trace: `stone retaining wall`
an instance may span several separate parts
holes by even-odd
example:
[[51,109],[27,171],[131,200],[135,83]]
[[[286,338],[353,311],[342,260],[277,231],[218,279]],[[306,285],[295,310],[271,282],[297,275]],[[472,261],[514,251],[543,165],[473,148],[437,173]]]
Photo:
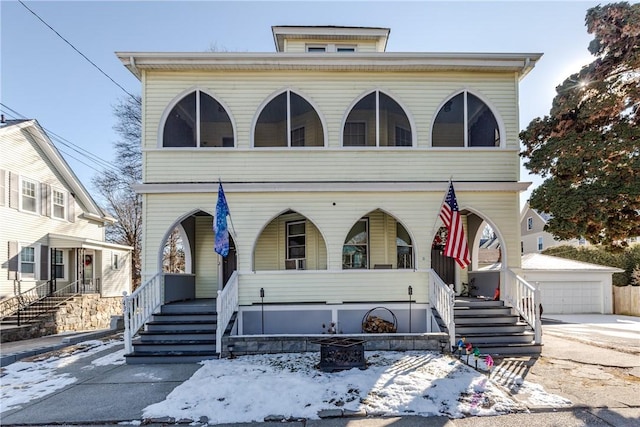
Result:
[[122,316],[122,297],[116,297],[101,298],[99,294],[86,294],[74,298],[61,307],[53,314],[43,317],[37,322],[17,327],[11,327],[3,328],[0,332],[0,342],[8,342],[34,338],[66,332],[110,329],[112,316]]
[[272,353],[285,353],[315,351],[320,352],[320,345],[313,342],[324,338],[333,337],[355,338],[365,340],[364,351],[382,350],[387,351],[405,351],[412,350],[435,351],[449,351],[449,336],[445,333],[423,333],[421,334],[342,334],[334,335],[324,334],[315,336],[289,335],[272,335],[268,336],[260,335],[224,336],[222,341],[222,357],[229,357],[229,345],[233,346],[233,356]]

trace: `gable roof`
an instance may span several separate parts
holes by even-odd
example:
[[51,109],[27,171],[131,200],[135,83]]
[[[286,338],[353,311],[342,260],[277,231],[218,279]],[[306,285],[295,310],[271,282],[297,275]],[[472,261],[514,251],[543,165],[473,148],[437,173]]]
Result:
[[605,266],[579,261],[536,253],[530,253],[522,256],[521,261],[521,269],[526,270],[553,271],[577,271],[604,272],[619,273],[624,272],[624,270],[614,267]]
[[545,224],[552,218],[552,214],[541,212],[530,207],[529,203],[527,202],[526,202],[521,212],[520,219],[521,224],[524,220],[528,212],[530,211],[541,218],[541,219]]
[[44,130],[35,119],[29,120],[11,120],[6,122],[5,126],[0,127],[0,136],[19,131],[28,133],[46,158],[58,174],[62,182],[72,194],[75,200],[83,210],[82,216],[86,219],[105,223],[106,224],[116,222],[115,219],[104,212],[95,201],[57,149]]

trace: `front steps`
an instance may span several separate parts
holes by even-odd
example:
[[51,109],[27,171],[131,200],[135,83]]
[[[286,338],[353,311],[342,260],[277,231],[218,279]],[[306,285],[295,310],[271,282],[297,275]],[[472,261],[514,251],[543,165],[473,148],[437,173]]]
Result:
[[60,308],[65,306],[67,302],[74,299],[75,294],[70,295],[60,296],[49,296],[42,299],[29,305],[25,308],[21,310],[19,314],[15,313],[5,317],[0,320],[0,325],[7,326],[29,325],[40,321],[48,316],[53,316]]
[[216,302],[212,299],[203,299],[190,301],[173,303],[162,305],[160,313],[153,315],[151,321],[147,322],[144,331],[139,332],[139,337],[133,341],[133,353],[125,355],[127,364],[191,363],[196,363],[206,359],[211,359],[220,356],[216,352],[216,333],[217,323]]
[[478,348],[482,354],[490,354],[494,356],[506,355],[533,356],[539,356],[541,352],[541,344],[534,344],[534,334],[528,324],[522,321],[519,316],[514,314],[511,308],[504,305],[504,301],[497,301],[478,299],[456,299],[454,307],[454,317],[456,337],[456,344],[461,338],[465,338],[465,343],[471,343],[474,348]]

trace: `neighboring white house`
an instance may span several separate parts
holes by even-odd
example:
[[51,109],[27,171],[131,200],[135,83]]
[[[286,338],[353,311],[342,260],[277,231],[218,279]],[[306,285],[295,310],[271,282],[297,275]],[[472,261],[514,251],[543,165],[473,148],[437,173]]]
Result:
[[131,270],[130,247],[105,242],[105,226],[115,221],[102,211],[59,153],[43,129],[36,120],[14,120],[3,124],[0,129],[0,238],[0,300],[5,301],[21,293],[40,286],[38,293],[42,295],[67,288],[76,293],[88,293],[99,294],[103,297],[117,297],[131,288]]
[[523,208],[520,216],[521,238],[521,250],[522,254],[539,253],[550,247],[562,245],[581,246],[588,246],[589,244],[584,238],[567,240],[558,240],[550,233],[544,230],[544,228],[550,218],[550,214],[541,213],[531,208],[527,202]]
[[[399,314],[399,331],[408,331],[407,299],[412,299],[413,332],[431,331],[430,293],[434,285],[434,270],[448,283],[464,283],[477,261],[468,268],[443,267],[441,245],[432,245],[442,222],[437,218],[451,177],[453,181],[471,252],[476,253],[486,223],[494,230],[501,250],[501,270],[496,273],[493,287],[514,281],[520,266],[519,194],[529,186],[519,180],[518,85],[542,55],[538,53],[412,53],[386,52],[389,28],[317,26],[273,26],[276,53],[205,52],[189,53],[117,52],[119,59],[141,81],[143,97],[143,183],[136,188],[143,198],[142,274],[147,284],[162,276],[162,251],[169,234],[178,227],[186,253],[186,274],[171,276],[171,282],[186,293],[175,298],[213,298],[228,285],[238,288],[238,334],[260,334],[262,319],[267,319],[266,333],[321,333],[323,324],[335,321],[343,332],[360,332],[362,314],[382,303]],[[231,251],[225,259],[213,252],[214,236],[212,231],[219,181],[224,187],[230,210]]]
[[532,284],[536,284],[540,286],[542,306],[545,314],[563,314],[594,313],[609,314],[613,313],[612,273],[623,273],[622,269],[540,254],[530,253],[522,256],[522,270],[523,278]]

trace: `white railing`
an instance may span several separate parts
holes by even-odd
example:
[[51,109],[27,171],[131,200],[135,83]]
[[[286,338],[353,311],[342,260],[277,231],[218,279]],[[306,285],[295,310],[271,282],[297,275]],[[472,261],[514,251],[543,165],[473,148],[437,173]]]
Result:
[[450,348],[455,345],[455,328],[454,315],[455,293],[437,274],[434,270],[431,270],[430,303],[437,311],[448,330],[450,342]]
[[231,276],[223,289],[217,292],[216,306],[217,316],[216,343],[216,351],[220,356],[222,353],[222,339],[227,326],[233,315],[238,309],[238,303],[239,299],[238,292],[238,273],[236,270]]
[[124,322],[125,329],[124,333],[125,349],[125,353],[133,353],[132,342],[133,337],[151,316],[160,308],[164,301],[164,277],[160,272],[138,288],[130,295],[123,291],[123,300]]
[[540,309],[541,298],[539,287],[530,284],[511,270],[507,270],[504,291],[505,295],[504,300],[515,309],[520,316],[530,325],[534,332],[534,339],[536,344],[540,344],[542,335]]

